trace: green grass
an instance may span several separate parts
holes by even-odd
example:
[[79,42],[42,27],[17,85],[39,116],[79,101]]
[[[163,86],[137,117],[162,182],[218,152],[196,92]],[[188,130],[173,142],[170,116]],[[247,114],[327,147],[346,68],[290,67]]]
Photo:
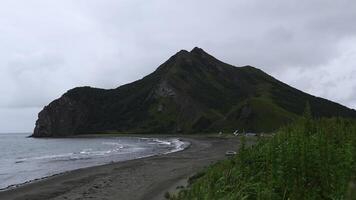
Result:
[[247,147],[243,138],[239,155],[218,163],[201,172],[201,176],[193,181],[188,188],[171,197],[171,200],[207,200],[264,199],[334,199],[351,199],[355,197],[350,193],[355,192],[356,186],[356,125],[355,121],[336,118],[330,119],[312,120],[309,116],[279,130],[273,138],[261,138],[253,147]]

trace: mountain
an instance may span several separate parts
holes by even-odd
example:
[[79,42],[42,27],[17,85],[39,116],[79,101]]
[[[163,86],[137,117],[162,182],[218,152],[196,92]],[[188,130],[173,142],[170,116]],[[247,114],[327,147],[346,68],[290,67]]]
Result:
[[331,101],[307,94],[279,81],[262,71],[251,66],[237,67],[221,62],[198,47],[189,52],[183,49],[170,58],[153,72],[140,80],[109,90],[87,87],[79,87],[70,90],[47,106],[39,113],[34,132],[32,136],[37,137],[57,137],[81,134],[109,132],[132,133],[194,133],[241,130],[257,132],[267,132],[272,131],[283,125],[296,119],[303,114],[306,103],[309,102],[312,114],[316,117],[329,117],[336,116],[352,118],[356,118],[356,111]]

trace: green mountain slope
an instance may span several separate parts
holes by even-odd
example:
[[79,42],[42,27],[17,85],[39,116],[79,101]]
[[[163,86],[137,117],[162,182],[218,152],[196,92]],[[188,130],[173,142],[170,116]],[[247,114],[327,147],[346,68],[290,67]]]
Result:
[[356,118],[356,111],[336,103],[304,93],[279,81],[260,70],[251,66],[235,67],[220,61],[199,48],[195,48],[190,52],[183,50],[173,56],[160,66],[157,70],[138,81],[109,90],[86,87],[74,88],[44,108],[39,114],[33,136],[37,137],[58,136],[64,136],[76,134],[105,132],[109,131],[131,133],[189,133],[242,130],[257,132],[265,132],[272,131],[284,124],[294,120],[303,113],[306,102],[310,103],[313,115],[317,117],[325,117],[338,116]]

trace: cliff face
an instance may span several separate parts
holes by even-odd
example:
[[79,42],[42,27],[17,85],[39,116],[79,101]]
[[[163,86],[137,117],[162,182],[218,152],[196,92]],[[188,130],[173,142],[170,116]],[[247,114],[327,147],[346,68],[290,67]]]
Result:
[[190,52],[183,50],[177,53],[164,63],[155,71],[142,79],[115,89],[108,90],[86,87],[75,88],[70,90],[61,97],[48,105],[39,113],[33,137],[58,137],[79,134],[110,132],[141,133],[175,133],[180,132],[187,133],[221,131],[232,131],[237,129],[249,131],[272,131],[284,124],[297,118],[303,113],[306,102],[310,103],[314,116],[321,117],[341,116],[346,117],[356,117],[356,111],[330,101],[312,96],[291,87],[277,80],[260,70],[250,66],[240,67],[235,67],[222,62],[197,47]]
[[88,108],[83,104],[74,100],[66,96],[61,97],[61,98],[54,101],[44,108],[38,115],[38,120],[37,120],[33,136],[36,137],[63,136],[67,136],[75,134],[77,129],[85,124],[87,120],[88,116]]

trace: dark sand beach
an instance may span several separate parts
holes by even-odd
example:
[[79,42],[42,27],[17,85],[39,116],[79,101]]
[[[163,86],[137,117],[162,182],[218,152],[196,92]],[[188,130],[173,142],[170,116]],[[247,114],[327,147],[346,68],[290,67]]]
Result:
[[76,170],[57,175],[38,181],[22,185],[16,188],[0,192],[0,200],[52,200],[69,199],[73,200],[92,199],[109,200],[113,199],[118,200],[148,200],[165,199],[164,194],[168,191],[174,191],[177,186],[184,185],[187,179],[203,168],[217,161],[225,158],[225,152],[228,150],[237,150],[239,144],[238,139],[234,138],[226,139],[222,138],[194,137],[183,137],[182,140],[191,142],[191,145],[183,151],[173,153],[134,160],[115,163]]

